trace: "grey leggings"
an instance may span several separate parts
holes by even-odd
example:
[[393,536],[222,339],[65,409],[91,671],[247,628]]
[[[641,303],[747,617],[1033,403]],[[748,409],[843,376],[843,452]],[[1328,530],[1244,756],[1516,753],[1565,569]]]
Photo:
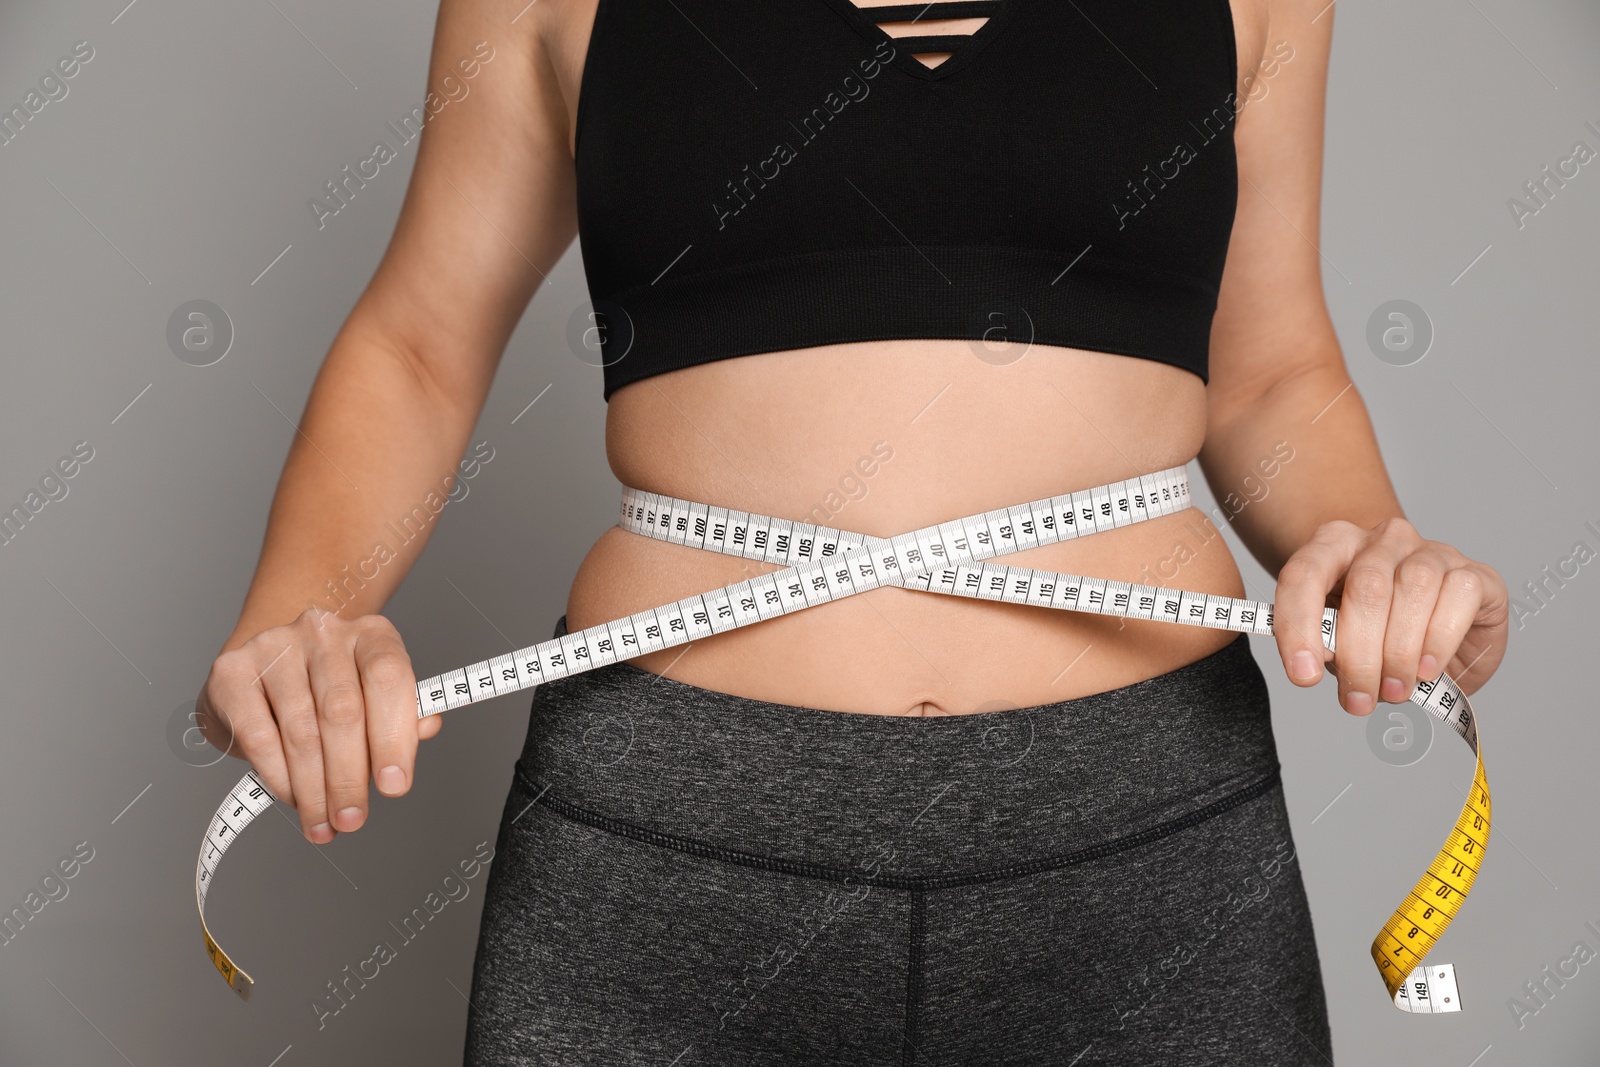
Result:
[[1265,682],[1244,638],[1178,671],[1101,694],[1040,706],[928,719],[843,713],[757,701],[679,682],[621,663],[539,686],[499,830],[476,954],[464,1063],[616,1065],[1097,1065],[1331,1065],[1332,1052],[1318,957],[1280,785]]

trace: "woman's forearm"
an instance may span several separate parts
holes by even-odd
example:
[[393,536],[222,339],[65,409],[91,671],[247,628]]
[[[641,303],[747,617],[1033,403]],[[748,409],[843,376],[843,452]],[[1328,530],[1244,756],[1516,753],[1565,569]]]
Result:
[[1320,524],[1341,518],[1367,529],[1403,513],[1385,468],[1367,409],[1336,352],[1327,358],[1281,378],[1245,403],[1213,405],[1200,465],[1232,526],[1260,564],[1275,576],[1289,556],[1307,542]]
[[478,410],[436,387],[414,361],[353,314],[336,339],[314,385],[275,492],[260,558],[238,621],[223,650],[234,648],[264,629],[290,622],[311,607],[347,618],[380,611],[425,546],[456,481],[459,463]]

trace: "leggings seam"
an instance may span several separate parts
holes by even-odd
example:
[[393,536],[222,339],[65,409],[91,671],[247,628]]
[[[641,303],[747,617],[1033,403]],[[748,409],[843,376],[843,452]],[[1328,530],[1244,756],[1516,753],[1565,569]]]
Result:
[[1270,774],[1232,793],[1164,823],[1063,854],[982,870],[954,874],[913,876],[884,873],[867,874],[808,861],[790,860],[732,849],[681,835],[659,831],[589,810],[557,796],[527,775],[519,763],[514,768],[514,776],[535,795],[533,800],[568,819],[658,847],[736,865],[795,876],[840,883],[909,890],[928,890],[960,887],[1016,878],[1081,864],[1134,849],[1198,825],[1265,794],[1281,784],[1281,766],[1275,763]]
[[920,1009],[923,960],[925,939],[925,897],[923,889],[911,889],[909,898],[908,960],[905,1003],[904,1038],[902,1053],[902,1067],[913,1067],[917,1054],[918,1018]]

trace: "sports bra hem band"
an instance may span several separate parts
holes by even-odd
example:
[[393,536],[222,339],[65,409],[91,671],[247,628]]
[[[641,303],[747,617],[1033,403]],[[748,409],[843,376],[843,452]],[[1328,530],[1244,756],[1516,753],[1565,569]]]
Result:
[[1139,269],[1143,285],[1120,284],[1131,272],[1052,252],[957,246],[829,251],[762,261],[685,279],[695,298],[687,300],[669,284],[637,287],[596,302],[595,311],[606,318],[605,400],[624,385],[667,370],[734,357],[861,341],[917,339],[1014,340],[1146,359],[1185,368],[1207,382],[1211,316],[1218,294],[1210,286],[1182,275]]
[[1219,288],[1211,279],[1201,274],[1121,260],[1100,255],[1078,257],[1089,249],[1081,248],[1071,251],[1045,247],[931,242],[918,242],[918,251],[897,245],[868,246],[849,249],[825,249],[746,261],[726,266],[693,271],[642,284],[610,295],[611,300],[620,300],[632,294],[645,291],[657,292],[719,276],[739,274],[753,269],[820,261],[823,265],[840,258],[884,252],[898,254],[918,261],[926,267],[928,260],[921,257],[927,253],[944,252],[961,255],[981,255],[1039,259],[1041,271],[1049,271],[1052,264],[1062,268],[1049,275],[1053,278],[1069,269],[1074,272],[1100,272],[1156,277],[1216,296]]

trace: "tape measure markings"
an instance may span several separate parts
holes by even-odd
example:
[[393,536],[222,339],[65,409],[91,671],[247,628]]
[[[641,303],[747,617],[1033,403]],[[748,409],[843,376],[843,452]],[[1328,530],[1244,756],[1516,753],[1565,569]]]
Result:
[[[902,584],[900,559],[916,567],[931,559],[979,559],[1106,530],[1187,508],[1189,497],[1187,475],[1181,467],[1127,482],[1000,509],[884,539],[679,500],[631,489],[625,489],[622,526],[682,545],[792,565],[782,570],[581,630],[511,654],[520,662],[518,684],[511,686],[487,660],[418,683],[422,715],[434,714],[553,679],[649,653],[888,584]],[[546,661],[539,651],[557,641],[561,650]],[[830,562],[848,559],[855,565],[828,570]],[[759,539],[749,534],[758,524],[767,530]]]
[[[1261,602],[985,562],[998,556],[1142,522],[1186,509],[1190,498],[1186,470],[1179,467],[1127,481],[990,511],[886,538],[723,508],[625,487],[619,525],[658,540],[783,565],[783,569],[554,638],[418,682],[418,716],[424,717],[890,584],[967,597],[1266,635],[1272,634],[1273,605]],[[1400,966],[1394,961],[1419,963],[1449,924],[1471,886],[1489,830],[1489,798],[1471,705],[1454,681],[1442,674],[1436,681],[1419,683],[1409,698],[1456,731],[1478,756],[1473,791],[1444,847],[1374,941],[1371,952],[1397,1008],[1417,1014],[1461,1010],[1452,966]],[[217,945],[205,925],[204,908],[208,884],[229,844],[274,799],[252,770],[233,788],[213,819],[197,865],[196,888],[207,952],[230,986],[246,1000],[253,982]],[[1320,623],[1322,643],[1333,651],[1337,611],[1328,607]]]

